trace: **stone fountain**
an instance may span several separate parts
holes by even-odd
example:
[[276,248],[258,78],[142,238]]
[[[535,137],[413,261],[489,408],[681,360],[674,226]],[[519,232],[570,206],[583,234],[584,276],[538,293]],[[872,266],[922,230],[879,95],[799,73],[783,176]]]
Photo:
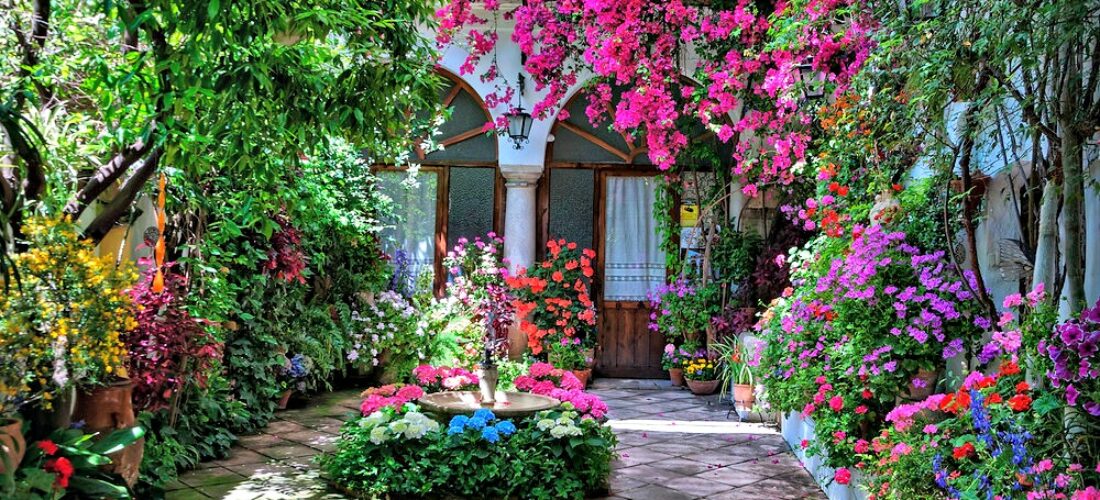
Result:
[[445,418],[460,414],[472,414],[479,409],[489,409],[500,418],[516,418],[528,416],[540,411],[551,409],[560,405],[560,401],[551,397],[530,393],[496,390],[499,377],[493,353],[495,346],[506,336],[494,335],[495,316],[490,311],[486,319],[486,332],[483,359],[478,369],[479,391],[457,391],[428,394],[419,399],[419,404],[429,413]]
[[518,418],[528,416],[540,411],[556,408],[561,403],[556,399],[536,394],[510,391],[495,391],[492,400],[488,401],[479,391],[456,391],[427,394],[419,400],[419,404],[429,412],[442,417],[449,417],[460,414],[473,414],[477,409],[487,408],[500,418]]

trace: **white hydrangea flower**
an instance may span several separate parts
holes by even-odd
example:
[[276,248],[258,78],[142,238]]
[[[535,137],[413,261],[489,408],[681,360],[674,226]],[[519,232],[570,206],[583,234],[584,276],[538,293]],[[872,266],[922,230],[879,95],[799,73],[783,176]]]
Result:
[[370,435],[370,440],[373,444],[378,445],[383,443],[387,441],[389,437],[385,426],[379,426],[372,429]]
[[537,422],[536,427],[541,431],[545,431],[555,426],[555,421],[551,419],[542,419]]

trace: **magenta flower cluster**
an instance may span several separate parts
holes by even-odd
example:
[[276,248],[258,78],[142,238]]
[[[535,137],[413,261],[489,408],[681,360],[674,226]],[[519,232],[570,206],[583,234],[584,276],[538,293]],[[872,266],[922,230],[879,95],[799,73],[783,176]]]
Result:
[[531,365],[527,374],[517,377],[514,382],[517,390],[552,397],[564,403],[571,403],[583,418],[603,419],[606,415],[609,408],[598,396],[583,391],[583,384],[570,371],[556,368],[547,363],[539,362]]
[[1052,370],[1048,372],[1048,378],[1055,387],[1064,389],[1066,401],[1068,405],[1084,409],[1090,415],[1100,418],[1100,300],[1094,307],[1083,310],[1079,318],[1069,320],[1057,326],[1051,338],[1040,342],[1038,351],[1048,357],[1053,364]]

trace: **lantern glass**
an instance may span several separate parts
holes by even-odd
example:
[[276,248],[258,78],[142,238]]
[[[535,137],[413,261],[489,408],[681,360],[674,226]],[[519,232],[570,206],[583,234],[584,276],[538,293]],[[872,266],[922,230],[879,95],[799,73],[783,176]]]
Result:
[[825,82],[823,76],[820,72],[814,70],[811,64],[799,64],[797,67],[802,87],[803,97],[810,100],[823,98],[825,92]]
[[523,144],[527,143],[533,122],[532,116],[521,107],[514,110],[507,115],[508,121],[508,134],[512,140],[516,149],[521,149]]

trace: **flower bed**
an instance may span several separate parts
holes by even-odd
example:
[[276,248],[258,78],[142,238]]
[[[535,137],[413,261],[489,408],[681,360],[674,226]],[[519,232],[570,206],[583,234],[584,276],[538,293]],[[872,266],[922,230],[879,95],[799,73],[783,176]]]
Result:
[[469,416],[453,416],[445,426],[423,414],[415,404],[407,403],[398,407],[388,406],[343,424],[336,451],[322,457],[321,464],[329,480],[350,493],[372,497],[401,496],[488,498],[583,498],[586,494],[605,491],[616,441],[613,432],[594,418],[577,410],[571,403],[519,420],[498,419],[490,410],[482,409]]
[[551,396],[562,401],[560,407],[517,420],[499,419],[488,409],[480,409],[471,416],[460,415],[450,418],[445,426],[422,413],[416,403],[426,392],[476,389],[477,377],[462,368],[419,366],[411,372],[418,384],[392,384],[365,390],[360,416],[344,424],[336,451],[322,457],[322,465],[330,482],[351,493],[372,497],[409,496],[492,498],[583,498],[586,494],[605,490],[615,443],[614,433],[600,422],[608,408],[597,396],[583,392],[581,382],[571,373],[544,363],[535,363],[515,379],[516,390]]

